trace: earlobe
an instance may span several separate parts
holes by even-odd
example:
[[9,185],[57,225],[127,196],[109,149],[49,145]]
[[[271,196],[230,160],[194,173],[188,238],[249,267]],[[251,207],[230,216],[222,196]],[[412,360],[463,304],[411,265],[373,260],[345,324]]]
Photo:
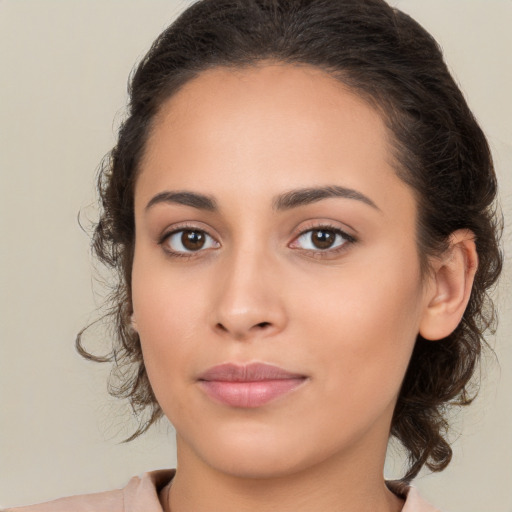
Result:
[[130,317],[130,325],[132,329],[136,332],[138,332],[137,328],[137,324],[136,320],[135,315],[133,312],[132,315]]
[[444,338],[453,332],[460,322],[469,300],[478,264],[478,256],[473,232],[466,230],[458,230],[451,234],[449,248],[434,264],[433,274],[431,278],[431,292],[427,298],[428,302],[420,324],[419,334],[424,338],[430,340],[438,340]]

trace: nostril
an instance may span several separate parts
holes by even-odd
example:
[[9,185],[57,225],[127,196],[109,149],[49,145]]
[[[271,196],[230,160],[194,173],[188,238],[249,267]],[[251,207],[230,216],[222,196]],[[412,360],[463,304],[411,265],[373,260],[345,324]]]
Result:
[[252,333],[250,332],[254,333],[265,330],[272,327],[273,323],[268,321],[262,321],[264,322],[255,323],[252,325],[238,325],[235,323],[232,325],[219,322],[215,325],[215,330],[219,333],[228,333],[232,334],[235,338],[240,339],[244,339]]
[[216,327],[221,330],[225,332],[228,332],[228,330],[223,324],[219,323],[218,323]]

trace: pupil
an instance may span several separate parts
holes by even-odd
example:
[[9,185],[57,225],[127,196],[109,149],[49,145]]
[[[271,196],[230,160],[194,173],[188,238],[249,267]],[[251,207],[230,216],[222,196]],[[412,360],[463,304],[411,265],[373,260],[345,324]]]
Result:
[[329,248],[333,243],[335,238],[335,234],[331,231],[322,230],[318,230],[313,232],[313,243],[317,248],[324,249]]
[[203,233],[196,231],[184,231],[182,235],[181,239],[183,246],[189,250],[198,250],[204,245],[205,241],[205,237]]

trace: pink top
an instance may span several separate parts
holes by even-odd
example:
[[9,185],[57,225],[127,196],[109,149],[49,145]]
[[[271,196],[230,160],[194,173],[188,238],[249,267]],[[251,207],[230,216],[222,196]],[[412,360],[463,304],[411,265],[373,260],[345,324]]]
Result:
[[[58,499],[47,503],[16,508],[0,510],[0,512],[140,512],[164,512],[159,497],[159,492],[174,476],[176,470],[158,470],[146,473],[139,477],[133,477],[125,488],[116,490]],[[414,487],[406,487],[394,482],[388,482],[388,487],[397,494],[407,499],[401,512],[441,512],[425,501]]]

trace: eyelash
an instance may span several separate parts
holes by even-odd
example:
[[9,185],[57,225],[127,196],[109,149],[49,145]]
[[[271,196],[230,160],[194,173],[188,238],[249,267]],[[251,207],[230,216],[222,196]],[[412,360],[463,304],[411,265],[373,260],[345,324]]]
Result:
[[184,224],[175,229],[165,233],[161,238],[158,243],[162,246],[163,250],[171,257],[176,258],[182,258],[189,259],[195,256],[198,253],[203,251],[200,250],[196,251],[184,252],[174,251],[166,246],[166,243],[173,235],[187,231],[202,233],[211,239],[215,240],[212,236],[207,233],[204,229],[197,228],[197,226],[192,225]]
[[337,237],[339,236],[344,240],[340,245],[333,248],[321,249],[313,250],[315,249],[305,249],[297,248],[297,250],[301,250],[310,254],[316,258],[324,258],[333,257],[347,250],[349,246],[357,242],[357,240],[354,236],[350,235],[338,227],[325,223],[317,225],[313,225],[301,231],[294,239],[293,244],[306,234],[315,232],[324,231],[332,233]]
[[[320,225],[315,225],[303,230],[294,238],[292,244],[305,235],[317,231],[327,231],[332,233],[336,236],[340,236],[345,240],[342,244],[331,249],[329,248],[322,250],[303,249],[297,248],[297,250],[301,250],[310,254],[316,258],[334,256],[346,250],[348,246],[358,242],[354,236],[348,234],[339,228],[328,224],[322,224]],[[160,239],[158,243],[169,256],[175,258],[184,258],[189,259],[195,257],[195,255],[204,251],[200,249],[196,251],[185,252],[175,251],[166,246],[167,241],[174,235],[188,231],[201,233],[218,243],[215,239],[204,230],[192,225],[181,225],[180,227],[164,234]]]

